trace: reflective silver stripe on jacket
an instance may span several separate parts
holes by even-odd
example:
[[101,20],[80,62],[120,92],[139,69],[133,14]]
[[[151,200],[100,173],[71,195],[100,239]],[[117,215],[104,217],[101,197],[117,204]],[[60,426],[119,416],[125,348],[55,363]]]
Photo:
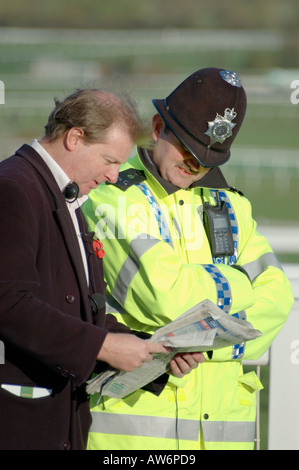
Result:
[[154,246],[162,240],[150,237],[146,234],[141,234],[134,238],[131,242],[129,248],[129,254],[127,258],[120,269],[112,295],[122,304],[124,304],[127,296],[128,289],[132,280],[137,273],[139,268],[139,260],[143,254],[149,250]]
[[240,421],[203,421],[201,422],[204,440],[206,442],[253,442],[255,438],[255,422],[253,421],[244,422]]
[[106,294],[106,300],[105,305],[106,309],[106,313],[112,313],[119,314],[117,313],[123,314],[127,313],[125,309],[116,301],[116,299],[111,296]]
[[250,278],[251,282],[262,273],[270,266],[275,267],[283,271],[283,269],[279,261],[274,253],[270,252],[266,253],[265,253],[255,260],[242,266],[246,271],[248,274]]
[[161,417],[120,414],[115,414],[92,412],[92,419],[93,419],[90,432],[109,434],[139,436],[157,438],[177,439],[198,441],[199,437],[200,422],[195,420],[189,420],[181,419],[177,421],[175,418]]
[[205,442],[253,442],[255,437],[255,422],[211,421],[205,421],[181,419],[177,420],[175,418],[119,414],[92,412],[92,424],[90,430],[91,433],[97,433],[130,436],[134,436],[171,439],[188,440],[197,442],[199,440],[200,426],[202,427]]

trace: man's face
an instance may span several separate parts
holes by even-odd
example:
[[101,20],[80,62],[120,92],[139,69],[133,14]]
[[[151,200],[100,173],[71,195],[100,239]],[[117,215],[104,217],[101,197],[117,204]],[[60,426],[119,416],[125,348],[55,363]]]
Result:
[[163,179],[179,187],[184,189],[188,188],[191,184],[200,179],[203,175],[209,171],[209,168],[202,167],[199,163],[169,129],[165,130],[165,125],[159,115],[155,115],[153,119],[153,137],[155,144],[152,156],[152,160],[158,169]]
[[99,184],[107,181],[112,182],[116,182],[121,164],[126,162],[132,151],[134,144],[126,131],[119,127],[112,127],[107,133],[103,142],[99,143],[86,143],[82,137],[79,146],[77,149],[75,158],[72,162],[72,167],[68,174],[72,175],[71,179],[78,184],[81,195],[89,193],[91,189],[95,189]]

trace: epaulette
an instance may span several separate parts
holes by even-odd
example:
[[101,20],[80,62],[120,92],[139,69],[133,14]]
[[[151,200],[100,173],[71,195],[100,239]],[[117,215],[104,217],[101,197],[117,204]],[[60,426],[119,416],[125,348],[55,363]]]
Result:
[[145,180],[146,179],[145,174],[142,170],[134,169],[135,168],[131,168],[120,172],[119,175],[118,180],[114,183],[106,182],[106,184],[111,184],[118,187],[119,188],[124,191],[125,191],[130,187]]
[[234,187],[229,187],[229,190],[233,192],[237,193],[241,196],[244,196],[244,193]]

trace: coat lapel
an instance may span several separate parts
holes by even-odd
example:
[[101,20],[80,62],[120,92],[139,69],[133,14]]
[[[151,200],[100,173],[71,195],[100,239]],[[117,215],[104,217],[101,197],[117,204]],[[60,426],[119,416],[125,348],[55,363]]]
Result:
[[85,316],[89,317],[90,306],[87,294],[88,290],[85,272],[77,236],[72,220],[66,205],[64,197],[59,188],[50,170],[36,151],[31,147],[27,145],[24,145],[15,153],[24,158],[33,166],[40,176],[49,190],[49,194],[52,198],[53,204],[53,216],[57,225],[60,230],[68,253],[71,260],[81,293],[83,302],[85,305],[85,312],[89,312]]

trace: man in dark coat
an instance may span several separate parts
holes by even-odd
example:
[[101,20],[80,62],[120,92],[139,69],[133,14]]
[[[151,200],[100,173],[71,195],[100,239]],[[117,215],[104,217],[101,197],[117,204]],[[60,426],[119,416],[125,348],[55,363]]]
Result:
[[103,251],[100,246],[95,256],[93,235],[89,233],[81,214],[80,204],[90,189],[105,181],[116,182],[120,164],[128,159],[140,128],[138,116],[130,103],[109,93],[96,90],[80,90],[56,105],[46,127],[46,134],[41,140],[21,147],[16,154],[0,163],[0,241],[1,245],[0,272],[0,340],[5,347],[5,363],[0,365],[0,449],[84,449],[91,420],[85,388],[85,383],[98,363],[104,368],[109,365],[124,370],[132,370],[152,358],[152,352],[166,352],[162,345],[155,345],[132,334],[125,326],[118,324],[112,315],[105,315],[104,284],[102,270]]

